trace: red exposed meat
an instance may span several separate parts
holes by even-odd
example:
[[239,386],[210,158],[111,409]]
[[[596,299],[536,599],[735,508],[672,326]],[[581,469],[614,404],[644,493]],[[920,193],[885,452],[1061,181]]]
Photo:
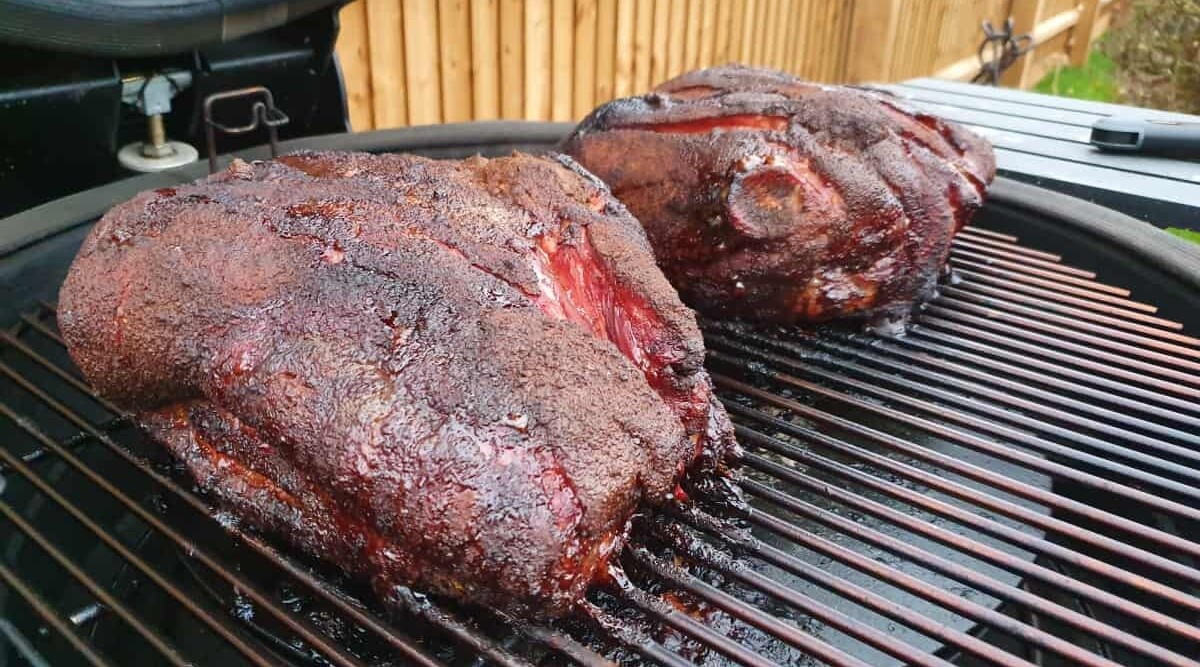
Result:
[[562,148],[604,181],[644,225],[660,265],[688,304],[707,314],[785,323],[855,316],[887,320],[906,317],[914,302],[930,296],[947,259],[952,237],[982,203],[986,187],[994,175],[994,158],[987,142],[957,126],[905,108],[889,96],[859,89],[806,83],[782,72],[727,66],[688,73],[661,85],[652,94],[606,103],[582,122]]
[[730,427],[703,369],[703,345],[693,317],[658,271],[640,226],[599,182],[568,160],[524,156],[445,162],[396,155],[300,154],[269,163],[235,163],[228,171],[193,185],[144,193],[113,210],[96,225],[80,251],[60,295],[60,323],[74,359],[99,392],[138,414],[147,431],[184,462],[201,485],[251,523],[373,582],[380,595],[409,584],[459,598],[531,614],[558,614],[570,608],[619,545],[637,503],[670,497],[681,473],[705,454],[711,463],[731,444]]

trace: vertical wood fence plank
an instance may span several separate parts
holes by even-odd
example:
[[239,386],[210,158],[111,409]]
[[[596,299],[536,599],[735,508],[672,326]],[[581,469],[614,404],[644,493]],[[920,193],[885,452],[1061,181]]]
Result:
[[442,119],[441,94],[439,79],[438,19],[436,0],[406,0],[403,13],[405,44],[406,78],[409,104],[408,115],[410,124],[417,125],[440,123]]
[[839,63],[836,75],[838,82],[845,82],[848,78],[848,74],[850,51],[855,36],[853,32],[853,0],[841,0],[841,17],[839,55]]
[[618,0],[616,19],[613,96],[617,98],[630,96],[633,89],[635,50],[634,42],[636,26],[636,13],[635,0]]
[[700,26],[702,11],[702,0],[686,0],[686,15],[679,17],[681,21],[681,28],[684,32],[685,38],[684,59],[681,71],[696,69],[699,61],[699,48]]
[[667,79],[668,73],[669,32],[673,27],[672,17],[670,13],[671,4],[670,0],[651,0],[653,4],[653,34],[651,56],[650,87],[656,86]]
[[340,31],[337,46],[337,50],[347,93],[351,128],[355,131],[369,130],[374,127],[369,35],[365,3],[361,0],[345,6],[339,13]]
[[595,104],[596,47],[597,29],[596,0],[577,0],[575,6],[575,60],[573,98],[573,109],[575,118],[582,118],[592,110]]
[[764,48],[763,67],[776,68],[776,59],[780,34],[779,27],[780,20],[786,0],[770,0],[770,12],[767,17],[766,34],[766,43]]
[[746,14],[746,3],[742,0],[725,0],[730,8],[729,31],[729,46],[725,62],[741,62],[741,51],[742,37]]
[[775,35],[770,46],[770,66],[776,70],[783,70],[787,67],[784,56],[787,40],[787,25],[792,18],[793,5],[797,3],[792,0],[779,0],[779,9],[775,17]]
[[821,76],[821,19],[824,0],[815,0],[811,5],[806,32],[807,44],[805,52],[811,80],[819,80]]
[[[500,115],[500,57],[498,0],[472,0],[470,9],[472,73],[471,72],[474,116],[477,120],[497,119]],[[395,0],[382,0],[387,3]]]
[[850,63],[847,74],[850,82],[888,81],[889,77],[901,7],[901,0],[858,0],[853,7],[852,26],[853,42],[850,48]]
[[651,75],[653,55],[652,48],[654,33],[654,16],[655,6],[653,0],[636,0],[634,51],[634,67],[633,94],[644,94],[651,86]]
[[760,66],[765,67],[770,67],[771,50],[774,44],[775,32],[779,6],[781,0],[767,0],[761,18],[763,24],[761,52],[758,61]]
[[716,31],[713,58],[713,64],[723,65],[733,61],[730,50],[733,13],[733,0],[718,0],[716,19]]
[[499,8],[500,62],[500,106],[502,118],[515,119],[522,119],[524,108],[524,0],[502,0]]
[[792,71],[804,78],[809,79],[813,78],[812,68],[807,56],[808,43],[811,39],[812,32],[809,30],[814,0],[801,0],[797,18],[797,27],[793,36],[792,63]]
[[403,22],[400,4],[387,0],[366,0],[366,26],[369,36],[374,34],[374,39],[369,39],[371,98],[370,105],[373,118],[373,127],[377,129],[403,126],[408,124],[403,33]]
[[596,103],[600,104],[613,99],[615,66],[615,47],[617,12],[617,0],[599,0],[597,7],[596,68],[595,88]]
[[572,112],[573,94],[574,42],[575,27],[574,22],[574,0],[552,0],[552,43],[551,94],[551,119],[557,121],[567,121],[575,118]]
[[839,2],[835,0],[829,0],[826,4],[826,19],[824,45],[821,61],[821,77],[823,81],[832,82],[838,81],[836,75],[838,40],[839,34],[838,30],[839,22]]
[[792,62],[792,71],[805,78],[811,78],[811,66],[807,58],[807,45],[811,38],[811,32],[809,28],[814,10],[814,0],[797,0],[797,18],[792,39],[793,43],[790,58]]
[[803,39],[802,26],[806,2],[802,0],[796,0],[792,3],[791,16],[785,37],[783,57],[785,70],[796,75],[801,75],[800,65],[796,56],[798,43]]
[[761,66],[763,59],[763,48],[765,44],[765,28],[771,0],[758,0],[754,4],[754,12],[752,24],[752,34],[749,64]]
[[470,17],[466,0],[438,0],[438,13],[441,92],[442,96],[443,122],[460,122],[470,120],[473,116],[472,103]]
[[551,13],[550,0],[525,0],[524,15],[524,118],[531,120],[548,120],[551,112]]
[[1093,30],[1100,10],[1100,0],[1082,0],[1080,10],[1080,17],[1078,22],[1072,30],[1070,53],[1071,64],[1075,66],[1083,66],[1086,62],[1091,47]]
[[668,31],[670,42],[668,54],[666,78],[671,78],[683,72],[685,67],[685,39],[687,30],[686,19],[687,0],[671,0],[670,6]]
[[762,23],[762,42],[758,50],[757,66],[766,67],[770,64],[770,44],[772,44],[772,37],[775,31],[775,17],[779,12],[779,0],[767,0],[763,2],[762,15],[759,19]]
[[703,0],[701,10],[699,45],[699,53],[697,67],[704,68],[714,64],[714,55],[717,29],[716,24],[717,4],[716,0]]
[[748,65],[752,64],[755,22],[758,0],[746,0],[740,6],[742,13],[742,27],[739,39],[739,52],[738,59],[740,63]]

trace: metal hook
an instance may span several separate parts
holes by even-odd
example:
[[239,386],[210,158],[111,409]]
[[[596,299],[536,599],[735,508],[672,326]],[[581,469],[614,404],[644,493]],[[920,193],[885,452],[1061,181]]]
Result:
[[[1015,24],[1012,17],[1007,17],[1002,29],[998,29],[988,20],[983,21],[981,27],[985,36],[977,51],[980,62],[980,70],[973,80],[977,83],[986,82],[992,85],[998,85],[1001,73],[1032,48],[1033,40],[1029,34],[1014,35]],[[990,59],[984,55],[990,44],[994,57]]]
[[[210,174],[217,172],[217,160],[215,140],[216,130],[228,135],[238,135],[248,133],[262,126],[267,127],[271,154],[273,158],[278,156],[278,135],[277,128],[290,122],[289,116],[275,106],[273,96],[270,90],[262,86],[255,86],[246,88],[215,93],[206,97],[203,106],[203,118],[205,125]],[[212,108],[216,102],[245,97],[257,97],[261,98],[252,105],[250,119],[245,125],[231,127],[213,120]]]

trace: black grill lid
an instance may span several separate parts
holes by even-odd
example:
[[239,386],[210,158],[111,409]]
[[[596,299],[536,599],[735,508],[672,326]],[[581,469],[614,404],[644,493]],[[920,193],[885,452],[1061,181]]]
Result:
[[184,53],[196,47],[222,43],[278,26],[340,0],[6,0],[0,25],[0,42],[23,45],[51,51],[64,51],[92,56],[125,57],[157,56]]

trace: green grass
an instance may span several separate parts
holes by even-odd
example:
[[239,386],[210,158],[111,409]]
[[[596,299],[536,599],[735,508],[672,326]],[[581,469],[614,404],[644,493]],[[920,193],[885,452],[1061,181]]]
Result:
[[1093,50],[1089,55],[1087,62],[1082,67],[1068,66],[1060,67],[1043,78],[1034,88],[1037,92],[1080,99],[1108,102],[1117,100],[1118,90],[1115,78],[1115,63],[1109,58],[1098,50]]
[[1165,231],[1176,236],[1192,242],[1200,244],[1200,232],[1188,229],[1169,227]]

